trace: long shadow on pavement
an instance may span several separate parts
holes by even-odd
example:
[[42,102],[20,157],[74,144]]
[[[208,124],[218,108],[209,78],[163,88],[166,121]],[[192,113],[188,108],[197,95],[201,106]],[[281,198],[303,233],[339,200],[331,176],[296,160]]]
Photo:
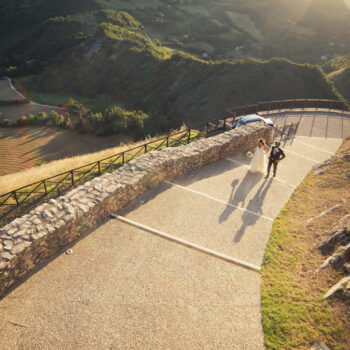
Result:
[[[259,217],[259,215],[263,215],[262,206],[266,195],[274,179],[270,178],[268,182],[266,178],[260,186],[253,198],[249,202],[245,212],[243,213],[242,218],[243,223],[239,229],[236,233],[234,238],[234,242],[239,243],[247,227],[255,225]],[[256,213],[258,215],[252,215],[249,211]]]
[[[230,196],[228,203],[238,207],[243,207],[245,203],[245,199],[249,193],[260,180],[263,175],[261,174],[255,174],[248,171],[236,190],[235,189],[240,180],[236,179],[231,184],[232,188]],[[232,205],[227,205],[223,212],[218,219],[219,223],[226,221],[236,208],[231,206]]]

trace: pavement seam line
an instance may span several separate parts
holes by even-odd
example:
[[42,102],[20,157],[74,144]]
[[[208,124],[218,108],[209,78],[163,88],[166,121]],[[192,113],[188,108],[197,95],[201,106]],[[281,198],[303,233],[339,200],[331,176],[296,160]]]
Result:
[[305,156],[293,151],[289,150],[285,150],[285,154],[286,152],[287,154],[290,153],[305,159],[311,161],[315,163],[321,163],[321,162],[311,158]]
[[217,198],[211,196],[203,192],[197,191],[181,185],[168,181],[163,181],[166,183],[190,192],[203,196],[207,198],[226,205],[240,210],[265,219],[269,221],[273,221],[274,219],[270,217],[262,215],[259,214],[245,208],[237,206],[233,204]]
[[[293,141],[294,143],[295,141],[307,146],[311,147],[312,148],[326,153],[330,155],[334,155],[335,154],[331,152],[320,147],[309,144],[300,140],[296,138],[294,138]],[[287,138],[288,140],[293,138]]]
[[[287,185],[295,189],[297,188],[297,186],[289,183],[283,180],[278,178],[274,178],[274,180],[275,180],[282,183]],[[226,160],[242,165],[248,168],[249,168],[249,165],[243,163],[236,160],[230,158],[226,158]]]
[[111,214],[111,216],[120,221],[141,229],[171,241],[182,245],[196,250],[206,254],[220,259],[225,261],[239,266],[256,272],[260,272],[261,270],[260,266],[247,262],[242,260],[216,251],[205,247],[166,233],[148,226],[116,214]]

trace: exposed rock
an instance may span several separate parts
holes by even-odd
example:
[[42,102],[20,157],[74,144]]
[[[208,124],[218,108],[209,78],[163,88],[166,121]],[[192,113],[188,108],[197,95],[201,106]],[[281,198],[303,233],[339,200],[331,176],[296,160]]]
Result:
[[318,248],[322,253],[323,254],[329,254],[339,245],[347,245],[350,241],[350,232],[348,224],[348,218],[345,217],[341,220],[343,220],[343,224],[339,226],[335,226],[330,232],[325,232],[326,239],[320,244]]
[[[337,270],[342,271],[346,273],[350,273],[350,215],[347,215],[339,220],[340,225],[335,226],[330,232],[326,232],[322,235],[327,236],[318,247],[321,252],[326,255],[332,254],[324,262],[316,271],[317,272],[329,266],[331,266]],[[344,278],[330,289],[325,296],[326,299],[331,296],[337,294],[342,290],[344,297],[350,297],[350,276]]]
[[313,345],[309,350],[330,350],[328,346],[323,343],[317,343]]
[[350,161],[350,154],[345,154],[344,157],[345,162],[346,161]]
[[330,288],[326,294],[325,293],[324,299],[327,299],[332,296],[338,293],[343,292],[343,295],[347,297],[350,296],[350,276],[346,276],[348,277],[345,277],[336,284]]
[[344,263],[344,268],[347,273],[350,273],[350,263],[346,263],[345,265]]

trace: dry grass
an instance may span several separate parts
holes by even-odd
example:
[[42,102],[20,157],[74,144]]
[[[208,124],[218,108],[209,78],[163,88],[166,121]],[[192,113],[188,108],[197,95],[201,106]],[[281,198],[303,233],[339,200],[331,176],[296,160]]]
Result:
[[[159,138],[159,136],[152,138],[147,138],[135,143],[123,143],[119,146],[109,148],[99,151],[75,156],[57,160],[21,171],[16,173],[5,175],[0,177],[0,195],[41,180],[61,173],[111,156],[132,148],[157,139]],[[59,142],[63,149],[64,145],[64,141],[69,143],[69,149],[74,150],[74,146],[79,142],[68,136]],[[102,144],[102,142],[106,141],[105,138],[97,138],[93,136],[85,135],[86,139],[86,147],[91,146],[87,144],[95,139],[100,139]],[[79,135],[70,131],[70,136],[79,137],[84,137],[84,135]],[[81,153],[85,153],[83,151],[84,144],[80,145]],[[53,148],[57,150],[57,146],[52,145]],[[67,131],[60,131],[66,135]],[[117,139],[114,135],[114,143]],[[26,144],[25,140],[21,144]],[[2,162],[4,167],[5,161]],[[1,138],[0,140],[0,147],[1,145]],[[62,155],[62,148],[60,152]],[[45,150],[47,152],[47,146]]]
[[[340,298],[326,301],[322,298],[329,288],[340,280],[342,274],[330,268],[316,274],[315,270],[322,264],[326,257],[321,255],[317,248],[322,239],[322,234],[338,223],[339,219],[350,212],[350,163],[341,158],[345,154],[350,153],[350,140],[346,140],[337,153],[340,157],[337,161],[331,164],[322,175],[315,175],[312,171],[294,193],[274,224],[265,254],[262,272],[263,281],[262,286],[262,306],[266,349],[309,349],[311,345],[317,342],[324,342],[332,349],[344,350],[350,348],[350,333],[346,331],[350,326],[350,304]],[[341,204],[337,209],[329,214],[314,220],[310,226],[305,222],[310,218],[315,218],[326,209],[336,204]]]

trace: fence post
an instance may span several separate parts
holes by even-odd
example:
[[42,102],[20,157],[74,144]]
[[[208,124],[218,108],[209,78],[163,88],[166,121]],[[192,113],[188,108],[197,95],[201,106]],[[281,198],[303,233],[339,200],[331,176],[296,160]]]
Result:
[[190,143],[191,135],[191,130],[192,129],[188,128],[188,138],[187,143],[189,144]]
[[73,188],[75,186],[74,177],[74,173],[72,169],[71,171],[71,176],[72,184]]
[[166,147],[169,147],[169,136],[167,136],[166,139]]
[[16,191],[13,191],[13,195],[15,199],[17,207],[18,205],[19,207],[19,203],[16,193]]
[[44,187],[45,191],[45,195],[48,195],[47,188],[45,180],[43,180]]
[[285,129],[287,125],[285,122],[281,135],[281,140],[282,140],[285,130]]
[[126,153],[122,152],[122,163],[124,166],[125,162],[125,154]]
[[98,161],[98,172],[100,176],[101,174],[101,170],[100,161]]
[[147,152],[147,144],[144,145],[144,151],[146,155]]

